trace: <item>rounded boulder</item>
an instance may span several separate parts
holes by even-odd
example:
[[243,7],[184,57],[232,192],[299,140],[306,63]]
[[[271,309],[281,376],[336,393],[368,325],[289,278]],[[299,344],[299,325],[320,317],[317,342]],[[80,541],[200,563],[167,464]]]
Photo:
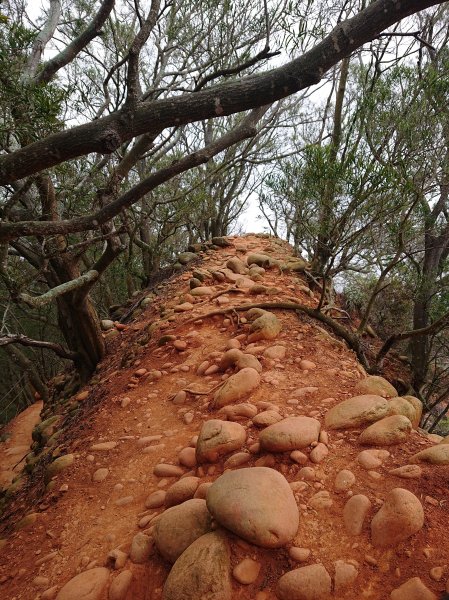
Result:
[[372,394],[386,398],[390,398],[397,397],[397,392],[395,388],[384,378],[379,376],[368,376],[357,384],[355,388],[355,391],[360,394]]
[[323,565],[317,564],[307,566],[298,568],[292,571],[288,572],[279,579],[276,589],[276,596],[281,600],[327,600],[331,593],[331,577]]
[[387,446],[401,443],[402,441],[406,440],[412,429],[412,423],[405,415],[398,414],[383,418],[376,422],[363,431],[359,437],[359,443],[363,445],[370,445]]
[[319,421],[310,417],[300,416],[298,417],[289,417],[267,427],[260,433],[259,440],[262,449],[272,452],[282,452],[302,449],[308,446],[313,442],[317,442],[319,437],[320,429],[320,425]]
[[342,429],[359,427],[359,426],[375,422],[385,417],[389,414],[389,405],[386,399],[378,395],[367,394],[353,397],[343,401],[332,408],[326,413],[325,420],[326,429]]
[[192,543],[178,559],[173,566],[166,580],[163,590],[162,600],[232,600],[232,591],[230,577],[230,552],[229,545],[224,534],[218,531],[205,534]]
[[424,523],[424,512],[420,501],[413,493],[406,489],[400,488],[395,488],[390,491],[385,499],[384,503],[371,522],[371,534],[373,546],[379,548],[393,547],[405,540],[421,529]]
[[212,530],[212,521],[211,516],[207,509],[205,500],[201,499],[191,499],[181,504],[168,509],[164,512],[159,520],[158,520],[153,533],[156,546],[162,556],[170,562],[174,563],[183,552],[187,548],[197,539]]
[[260,384],[260,375],[256,370],[250,367],[245,367],[227,379],[221,388],[216,392],[211,406],[216,409],[223,407],[247,396]]
[[97,600],[102,597],[109,578],[109,569],[102,567],[98,567],[83,572],[75,576],[67,583],[63,587],[56,596],[56,600]]
[[299,513],[293,493],[286,479],[278,471],[265,467],[255,467],[226,472],[214,482],[207,492],[207,507],[217,522],[250,543],[267,548],[275,548],[282,547],[293,539],[297,532],[299,521]]
[[246,431],[243,426],[236,422],[224,421],[217,419],[212,419],[204,423],[199,434],[196,446],[196,458],[198,465],[207,462],[217,462],[220,457],[239,449],[243,446],[246,440]]

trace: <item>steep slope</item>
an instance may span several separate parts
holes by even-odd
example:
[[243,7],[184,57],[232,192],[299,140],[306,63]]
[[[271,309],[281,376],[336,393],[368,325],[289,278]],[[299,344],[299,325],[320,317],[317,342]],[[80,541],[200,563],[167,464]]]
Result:
[[[351,600],[358,598],[405,600],[439,598],[448,585],[449,540],[446,535],[449,466],[411,462],[418,451],[436,447],[437,441],[414,429],[420,408],[414,400],[392,401],[397,392],[383,382],[368,379],[351,351],[314,321],[291,310],[273,309],[267,312],[241,310],[242,305],[297,300],[312,307],[317,302],[301,276],[301,261],[288,261],[289,247],[280,241],[257,236],[229,239],[231,245],[201,253],[201,263],[161,287],[126,329],[107,334],[110,349],[95,378],[76,399],[70,399],[71,427],[49,451],[55,460],[46,472],[47,493],[41,498],[29,489],[27,516],[0,545],[0,597],[9,599],[150,600],[162,599],[252,600],[341,598]],[[362,405],[341,402],[363,394]],[[248,257],[267,267],[247,268]],[[403,473],[392,470],[411,464]],[[255,252],[272,258],[251,257]]]

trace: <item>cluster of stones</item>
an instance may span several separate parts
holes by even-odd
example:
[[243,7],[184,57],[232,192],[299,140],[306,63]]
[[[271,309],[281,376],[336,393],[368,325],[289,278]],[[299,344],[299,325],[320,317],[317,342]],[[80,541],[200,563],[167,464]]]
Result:
[[[92,568],[77,575],[57,593],[57,587],[44,591],[42,600],[99,600],[108,589],[109,600],[125,600],[133,577],[131,570],[124,568],[129,560],[136,564],[145,563],[156,550],[172,566],[163,589],[162,600],[232,600],[232,579],[243,585],[253,584],[261,577],[261,563],[250,556],[231,566],[231,543],[239,539],[259,547],[276,550],[287,548],[290,559],[299,562],[307,561],[311,551],[296,545],[301,514],[297,504],[319,511],[330,507],[333,501],[330,493],[322,488],[314,468],[306,465],[309,461],[316,467],[329,456],[329,431],[363,428],[358,438],[360,446],[381,446],[360,451],[356,460],[360,467],[372,473],[390,455],[386,447],[403,442],[419,424],[422,408],[420,401],[410,396],[398,397],[395,389],[381,377],[369,377],[359,383],[355,396],[336,405],[326,413],[324,431],[319,420],[310,416],[285,416],[277,405],[262,401],[252,403],[247,399],[261,383],[262,364],[255,355],[242,349],[239,340],[234,341],[224,353],[217,353],[215,362],[204,361],[196,370],[197,375],[223,374],[224,381],[208,403],[209,409],[218,411],[219,418],[205,420],[196,438],[178,454],[179,466],[166,463],[157,464],[153,473],[160,478],[180,478],[166,490],[159,489],[148,497],[139,524],[141,531],[134,536],[128,552],[118,547],[109,553],[105,567]],[[352,471],[343,468],[334,479],[335,494],[349,493],[341,517],[348,536],[359,536],[369,528],[372,547],[379,549],[390,549],[410,538],[424,526],[424,513],[420,500],[406,488],[394,487],[367,524],[374,507],[368,497],[351,491],[356,478]],[[266,269],[275,266],[282,270],[303,271],[308,265],[300,259],[282,262],[263,254],[249,254],[244,262],[237,257],[230,258],[223,269],[195,270],[189,284],[190,290],[167,317],[193,310],[196,304],[214,295],[214,290],[204,284],[208,278],[229,283],[239,289],[269,294],[269,288],[258,285]],[[279,600],[323,600],[334,594],[345,593],[358,577],[358,562],[349,560],[337,560],[332,574],[319,562],[290,570],[279,578],[275,592]],[[275,340],[283,326],[273,313],[255,308],[246,313],[247,343]],[[449,464],[449,438],[411,457],[409,464],[390,470],[391,474],[404,479],[420,477],[419,462]],[[436,599],[419,578],[413,577],[391,592],[391,600]],[[299,467],[298,479],[290,483],[276,468],[276,457],[287,452],[291,463]],[[72,454],[50,463],[48,480],[74,461]],[[277,345],[264,349],[263,356],[269,359],[283,359],[286,346]],[[171,344],[176,352],[184,352],[187,343],[167,334],[159,345]],[[200,481],[204,474],[213,474],[214,464],[223,460],[225,472],[212,482]],[[153,375],[144,368],[134,373],[133,386]],[[182,389],[171,399],[175,405],[186,403],[187,393]],[[108,475],[108,469],[98,469],[93,476],[93,481],[102,482]],[[104,442],[91,447],[92,451],[110,450],[116,442]],[[307,502],[303,492],[312,482],[318,485],[317,490]],[[159,441],[161,435],[139,439],[140,446]],[[178,258],[181,264],[189,264],[196,256],[186,253]],[[248,423],[259,431],[258,438],[248,436]],[[302,369],[313,369],[316,365],[304,359]],[[110,568],[121,572],[110,582]]]
[[[398,397],[395,388],[380,376],[370,376],[360,382],[356,389],[360,394],[338,404],[328,411],[325,418],[326,427],[330,430],[336,430],[366,427],[361,433],[358,440],[361,445],[374,446],[389,446],[399,444],[405,441],[413,430],[417,428],[420,422],[423,408],[420,400],[412,396]],[[409,459],[412,464],[423,462],[442,465],[449,464],[449,446],[446,439],[442,439],[440,443],[417,453]]]

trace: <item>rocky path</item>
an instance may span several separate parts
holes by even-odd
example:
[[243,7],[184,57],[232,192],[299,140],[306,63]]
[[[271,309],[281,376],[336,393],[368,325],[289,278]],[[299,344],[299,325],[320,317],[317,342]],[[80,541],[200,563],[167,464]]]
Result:
[[[229,239],[231,245],[202,253],[202,262],[159,290],[160,295],[144,300],[125,330],[106,323],[110,353],[90,385],[68,403],[76,417],[76,438],[69,444],[48,442],[54,460],[46,470],[47,494],[28,508],[28,514],[0,544],[0,597],[9,599],[78,600],[300,600],[348,599],[436,600],[449,587],[449,541],[445,532],[448,517],[449,443],[417,430],[422,406],[414,397],[401,397],[385,379],[367,377],[349,350],[313,321],[290,310],[241,309],[246,304],[298,302],[312,306],[317,302],[301,274],[304,264],[291,258],[285,243],[257,236]],[[48,440],[55,439],[60,418],[47,422]],[[187,252],[180,260],[190,262]]]
[[10,423],[6,429],[6,440],[0,443],[0,489],[9,486],[14,478],[20,471],[23,465],[21,460],[28,454],[32,438],[32,432],[37,423],[40,421],[40,414],[43,407],[43,402],[36,402],[23,411]]

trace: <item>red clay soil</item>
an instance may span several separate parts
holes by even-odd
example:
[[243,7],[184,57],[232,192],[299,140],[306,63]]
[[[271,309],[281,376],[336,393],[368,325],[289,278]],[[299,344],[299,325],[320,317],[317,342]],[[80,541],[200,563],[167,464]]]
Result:
[[0,443],[0,489],[7,487],[10,485],[14,477],[20,472],[23,465],[22,459],[29,453],[30,445],[32,441],[31,435],[34,427],[40,420],[40,413],[44,404],[40,401],[30,406],[23,411],[13,420],[8,425],[5,429],[7,436],[6,442]]
[[[189,271],[164,286],[158,299],[110,342],[108,355],[98,369],[99,383],[85,387],[89,395],[66,451],[75,453],[75,463],[57,476],[55,489],[28,507],[28,512],[39,512],[36,523],[9,536],[0,552],[0,598],[7,600],[37,600],[45,589],[64,585],[71,577],[89,567],[106,565],[107,554],[116,547],[127,550],[143,515],[163,510],[145,510],[145,500],[152,491],[168,488],[176,479],[162,479],[152,474],[154,466],[162,462],[176,464],[179,450],[189,445],[204,421],[218,416],[209,407],[210,395],[188,395],[187,405],[177,406],[170,399],[181,389],[211,390],[221,382],[221,374],[198,376],[195,369],[214,352],[222,352],[229,339],[240,335],[245,349],[248,326],[233,315],[230,323],[226,314],[183,325],[190,317],[218,308],[219,299],[199,299],[191,312],[179,313],[162,333],[174,333],[178,339],[187,341],[187,350],[178,352],[171,343],[157,348],[158,334],[145,345],[137,344],[148,325],[158,320],[160,307],[170,308],[179,303],[179,297],[189,291]],[[392,468],[406,464],[409,456],[433,443],[415,430],[404,444],[388,447],[391,454],[374,476],[354,462],[361,448],[357,443],[359,431],[329,432],[329,455],[316,467],[317,477],[303,493],[299,503],[300,525],[293,545],[312,550],[306,562],[299,564],[289,558],[287,549],[264,550],[231,536],[232,565],[249,556],[263,564],[256,582],[244,586],[233,580],[233,600],[275,600],[275,582],[287,571],[307,564],[322,563],[333,577],[335,560],[357,561],[359,574],[355,583],[339,599],[390,599],[390,592],[411,577],[419,576],[428,588],[439,596],[445,588],[449,573],[448,498],[449,466],[423,465],[423,475],[417,480],[400,479],[387,473]],[[290,311],[274,310],[284,327],[275,342],[261,341],[260,346],[284,345],[288,351],[282,362],[259,357],[263,365],[262,384],[248,397],[249,402],[268,401],[278,405],[283,415],[313,415],[323,423],[326,410],[341,401],[354,395],[354,386],[365,376],[353,353],[311,319]],[[422,502],[425,514],[424,528],[394,549],[380,550],[370,546],[369,522],[390,489],[397,487],[409,488]],[[361,536],[353,538],[346,533],[341,513],[349,495],[334,493],[334,476],[345,467],[357,476],[351,493],[367,495],[373,505]],[[279,288],[274,296],[228,293],[228,307],[249,302],[284,301],[291,297],[311,306],[317,302],[303,291],[305,281],[298,275],[272,268],[267,271],[261,283]],[[134,576],[126,600],[161,600],[162,588],[171,566],[154,553],[145,565],[126,563]],[[285,243],[256,236],[231,239],[234,246],[203,254],[202,269],[223,265],[230,256],[244,257],[245,252],[264,251],[275,257],[291,252]],[[296,481],[299,468],[286,453],[266,459],[290,481]],[[317,512],[307,505],[311,495],[322,489],[329,490],[333,503],[329,508]],[[223,461],[196,471],[202,482],[214,481],[223,471]],[[319,388],[296,404],[287,403],[294,390],[309,386]],[[150,377],[132,378],[135,370],[161,370],[162,378],[152,381]],[[154,450],[145,450],[136,443],[142,436],[162,435],[152,445]],[[117,441],[115,449],[101,452],[90,451],[93,443]],[[92,474],[102,466],[110,470],[104,482],[92,482]],[[247,419],[248,445],[257,440],[259,430]],[[298,369],[302,358],[315,362],[316,368],[308,371]],[[231,283],[210,282],[215,293],[233,287]],[[429,577],[431,568],[444,567],[440,582]],[[132,366],[121,369],[124,354],[134,353]],[[253,466],[264,454],[256,454],[244,467]],[[186,425],[184,413],[193,413],[193,421]],[[115,501],[129,496],[129,503],[119,506]]]

